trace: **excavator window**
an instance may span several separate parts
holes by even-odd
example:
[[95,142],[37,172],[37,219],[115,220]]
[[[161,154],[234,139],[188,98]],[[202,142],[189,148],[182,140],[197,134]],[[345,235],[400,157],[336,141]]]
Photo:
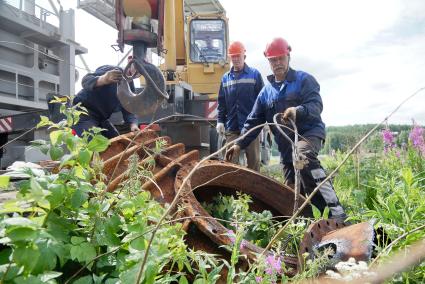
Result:
[[224,20],[210,19],[196,19],[191,21],[190,28],[190,37],[191,41],[190,58],[192,62],[215,63],[226,60],[227,43],[226,42],[226,28]]

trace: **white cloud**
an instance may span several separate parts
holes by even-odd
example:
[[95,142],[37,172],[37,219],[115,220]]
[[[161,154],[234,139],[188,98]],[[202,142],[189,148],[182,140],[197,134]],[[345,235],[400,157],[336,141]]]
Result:
[[[315,76],[321,85],[321,91],[324,102],[323,118],[328,125],[337,125],[379,122],[387,115],[405,98],[421,87],[425,86],[425,38],[423,34],[425,27],[425,1],[419,0],[323,0],[319,1],[309,0],[268,0],[258,1],[236,0],[221,0],[229,19],[230,39],[243,41],[247,49],[247,63],[259,69],[265,77],[270,73],[269,65],[262,54],[267,41],[278,36],[286,38],[293,48],[291,64],[294,68],[308,72]],[[115,43],[117,34],[115,30],[109,27],[82,11],[77,11],[76,16],[76,33],[77,41],[90,50],[86,58],[91,68],[104,64],[116,64],[122,55],[113,51],[110,45]],[[411,118],[415,118],[420,124],[425,124],[425,112],[421,106],[425,105],[425,92],[422,92],[407,105],[400,109],[395,116],[390,119],[390,123],[410,123]],[[82,66],[81,62],[77,61],[78,66]]]
[[[240,40],[246,43],[248,52],[247,62],[257,67],[264,75],[270,73],[268,65],[262,55],[262,51],[267,41],[276,36],[281,36],[288,40],[293,49],[291,65],[296,69],[304,70],[315,76],[321,85],[321,91],[324,103],[323,118],[328,125],[338,125],[373,122],[380,122],[406,97],[425,84],[425,59],[422,54],[425,49],[425,39],[422,34],[425,27],[425,16],[420,11],[424,11],[425,3],[419,0],[411,1],[384,0],[374,1],[339,1],[335,0],[321,1],[310,1],[306,0],[292,1],[271,0],[262,2],[237,0],[222,0],[223,4],[227,9],[230,20],[230,38]],[[409,123],[412,117],[424,124],[424,112],[420,106],[425,104],[425,92],[413,99],[412,103],[401,108],[389,121],[395,123]]]

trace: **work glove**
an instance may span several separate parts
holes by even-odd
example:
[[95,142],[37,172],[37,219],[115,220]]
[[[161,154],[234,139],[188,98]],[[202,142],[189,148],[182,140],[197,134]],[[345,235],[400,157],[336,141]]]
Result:
[[137,124],[133,123],[131,124],[130,125],[130,131],[135,132],[139,131],[140,130]]
[[224,123],[219,122],[218,124],[217,122],[216,130],[218,134],[224,134],[225,132],[225,128]]
[[236,157],[240,157],[239,156],[241,149],[239,145],[236,144],[234,145],[226,151],[225,157],[226,161],[232,162]]
[[296,107],[288,107],[284,112],[282,118],[283,122],[287,123],[291,123],[290,122],[291,119],[294,123],[296,120],[296,111],[297,111]]
[[119,69],[113,69],[100,76],[97,83],[97,86],[101,86],[108,85],[114,83],[118,83],[122,78],[122,71]]

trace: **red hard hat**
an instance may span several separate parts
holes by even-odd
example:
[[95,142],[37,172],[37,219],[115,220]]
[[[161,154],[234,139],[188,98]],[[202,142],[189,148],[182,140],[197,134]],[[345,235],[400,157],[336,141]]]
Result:
[[244,54],[246,50],[245,49],[244,45],[240,42],[239,41],[235,41],[230,44],[228,49],[228,53],[230,56],[235,55]]
[[264,52],[265,57],[270,58],[276,57],[284,55],[289,55],[291,48],[285,39],[281,38],[275,38],[270,42],[268,43]]

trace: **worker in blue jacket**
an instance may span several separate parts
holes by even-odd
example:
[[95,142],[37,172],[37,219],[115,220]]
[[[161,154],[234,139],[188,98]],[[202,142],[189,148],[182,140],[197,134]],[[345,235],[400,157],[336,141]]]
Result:
[[[96,69],[94,73],[90,73],[84,76],[82,80],[83,89],[77,94],[73,101],[73,104],[81,103],[81,105],[87,109],[89,115],[81,115],[78,123],[73,128],[78,136],[81,136],[83,132],[93,127],[99,127],[105,129],[101,134],[108,138],[112,138],[120,135],[109,119],[113,112],[120,111],[122,112],[125,123],[129,124],[131,132],[139,130],[137,117],[124,109],[119,102],[117,95],[117,84],[123,77],[123,70],[117,66],[105,65]],[[134,92],[134,85],[131,81],[130,87]]]
[[[289,67],[290,54],[291,48],[283,38],[276,38],[268,44],[264,53],[274,74],[268,77],[270,83],[264,87],[258,96],[254,106],[242,130],[243,134],[258,125],[268,122],[272,123],[274,115],[278,113],[283,113],[281,122],[291,127],[290,120],[294,121],[300,135],[297,147],[300,155],[308,161],[300,171],[301,179],[301,192],[306,195],[310,194],[318,184],[327,177],[317,157],[325,139],[325,125],[322,121],[321,114],[323,108],[319,85],[313,76],[305,72],[296,71]],[[329,206],[331,218],[345,219],[346,215],[337,197],[331,182],[326,181],[312,199],[312,204],[322,211]],[[294,187],[295,179],[295,172],[292,159],[292,147],[290,142],[280,133],[276,127],[272,125],[271,129],[274,135],[281,157],[285,182],[289,186]],[[248,145],[259,133],[261,129],[255,129],[226,152],[226,158],[230,159]],[[290,138],[294,141],[294,133],[286,128],[281,127]]]
[[[218,105],[217,132],[226,137],[226,144],[238,138],[248,115],[251,111],[257,97],[264,84],[261,75],[257,69],[248,66],[245,62],[245,48],[241,42],[235,41],[229,45],[228,52],[233,65],[230,71],[225,74],[222,78],[218,98]],[[247,160],[248,168],[258,171],[260,170],[260,136],[250,141],[245,150]],[[239,154],[232,159],[233,163],[238,163],[239,159]]]

